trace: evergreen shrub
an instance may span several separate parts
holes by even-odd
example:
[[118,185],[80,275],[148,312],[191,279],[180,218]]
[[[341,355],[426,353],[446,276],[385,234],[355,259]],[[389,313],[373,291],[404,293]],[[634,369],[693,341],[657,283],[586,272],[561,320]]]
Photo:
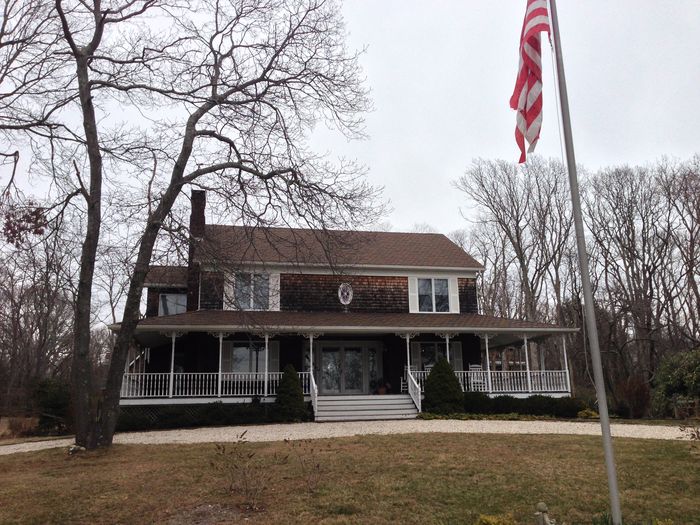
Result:
[[284,370],[277,389],[277,397],[275,403],[275,419],[279,421],[284,421],[295,422],[307,419],[308,413],[304,400],[303,389],[298,374],[292,365],[288,364]]
[[462,411],[464,407],[464,398],[460,384],[451,366],[444,358],[440,358],[434,366],[425,381],[424,391],[425,395],[422,407],[424,411],[439,414],[443,414],[456,413]]

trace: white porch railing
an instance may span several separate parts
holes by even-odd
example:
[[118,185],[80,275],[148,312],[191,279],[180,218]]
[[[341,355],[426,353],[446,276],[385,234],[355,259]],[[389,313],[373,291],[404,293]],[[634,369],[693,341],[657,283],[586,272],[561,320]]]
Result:
[[[121,398],[146,398],[169,397],[170,373],[124,373],[121,392]],[[219,373],[173,373],[172,397],[218,397],[219,379]],[[221,373],[221,397],[248,397],[263,396],[265,388],[265,373]],[[283,372],[270,372],[268,376],[268,395],[275,396]],[[301,372],[299,375],[304,395],[311,395],[310,372]]]
[[418,411],[421,412],[422,406],[421,408],[422,401],[421,394],[423,390],[423,384],[419,384],[416,380],[414,376],[414,372],[407,368],[407,378],[408,392],[412,399]]
[[[488,371],[468,370],[454,372],[464,392],[505,393],[531,393],[528,389],[527,371],[490,371],[491,390],[489,390]],[[546,371],[530,371],[532,393],[568,393],[566,370],[550,370]],[[410,375],[415,381],[420,389],[420,392],[424,392],[425,381],[429,373],[428,371],[421,371],[411,370]],[[410,380],[404,376],[402,390],[410,392]]]
[[314,377],[312,373],[306,372],[309,381],[308,382],[310,389],[310,394],[314,415],[317,414],[318,394],[318,388]]
[[121,398],[140,398],[163,397],[168,397],[169,391],[170,377],[170,373],[125,373],[122,383],[121,394]]

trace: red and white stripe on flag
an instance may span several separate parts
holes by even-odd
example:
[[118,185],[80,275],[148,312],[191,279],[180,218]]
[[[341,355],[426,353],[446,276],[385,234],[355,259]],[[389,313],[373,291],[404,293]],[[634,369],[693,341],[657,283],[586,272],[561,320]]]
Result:
[[515,138],[521,152],[520,163],[525,162],[526,158],[525,141],[529,144],[528,152],[532,153],[539,138],[542,120],[542,82],[541,59],[541,32],[550,33],[550,27],[547,0],[528,0],[526,12],[521,36],[519,54],[520,60],[518,73],[513,94],[510,100],[510,106],[517,111]]

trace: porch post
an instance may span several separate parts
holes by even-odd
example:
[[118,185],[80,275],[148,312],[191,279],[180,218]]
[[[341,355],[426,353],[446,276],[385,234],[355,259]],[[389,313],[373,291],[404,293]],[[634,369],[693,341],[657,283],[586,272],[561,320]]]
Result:
[[269,336],[266,332],[264,335],[265,345],[265,350],[264,373],[264,396],[267,397],[268,395],[268,364],[269,358],[268,360],[269,352]]
[[175,347],[175,342],[177,334],[173,331],[171,334],[171,357],[170,370],[169,393],[169,398],[173,398],[174,376],[174,369]]
[[448,363],[450,363],[450,335],[446,333],[445,335],[446,345],[446,358]]
[[410,337],[411,337],[409,333],[405,334],[406,343],[407,369],[407,374],[409,370],[410,372]]
[[219,332],[218,335],[219,343],[218,376],[217,393],[217,397],[221,397],[222,381],[222,358],[223,336],[223,332]]
[[532,393],[532,388],[531,375],[529,363],[529,357],[528,344],[527,335],[523,334],[523,348],[525,352],[526,369],[527,379],[528,392]]
[[489,344],[489,340],[490,336],[488,334],[484,334],[485,345],[486,361],[487,381],[488,389],[489,393],[492,393],[492,382],[490,364]]
[[314,338],[314,334],[309,334],[310,351],[309,360],[309,367],[311,375],[313,375],[314,367],[313,359],[314,351],[313,346]]
[[562,334],[562,343],[563,353],[564,365],[566,385],[567,392],[571,393],[570,376],[570,372],[569,372],[567,352],[566,345],[566,336]]

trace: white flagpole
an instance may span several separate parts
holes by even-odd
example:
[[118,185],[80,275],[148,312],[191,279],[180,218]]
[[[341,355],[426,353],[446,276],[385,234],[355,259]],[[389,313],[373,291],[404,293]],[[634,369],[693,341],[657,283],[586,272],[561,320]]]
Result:
[[609,490],[612,520],[614,525],[621,525],[622,521],[615,462],[610,429],[610,425],[595,315],[587,254],[586,249],[576,166],[564,69],[556,5],[556,0],[549,0],[555,53],[564,138],[576,237],[586,322],[586,328],[588,333],[594,379],[600,419]]

